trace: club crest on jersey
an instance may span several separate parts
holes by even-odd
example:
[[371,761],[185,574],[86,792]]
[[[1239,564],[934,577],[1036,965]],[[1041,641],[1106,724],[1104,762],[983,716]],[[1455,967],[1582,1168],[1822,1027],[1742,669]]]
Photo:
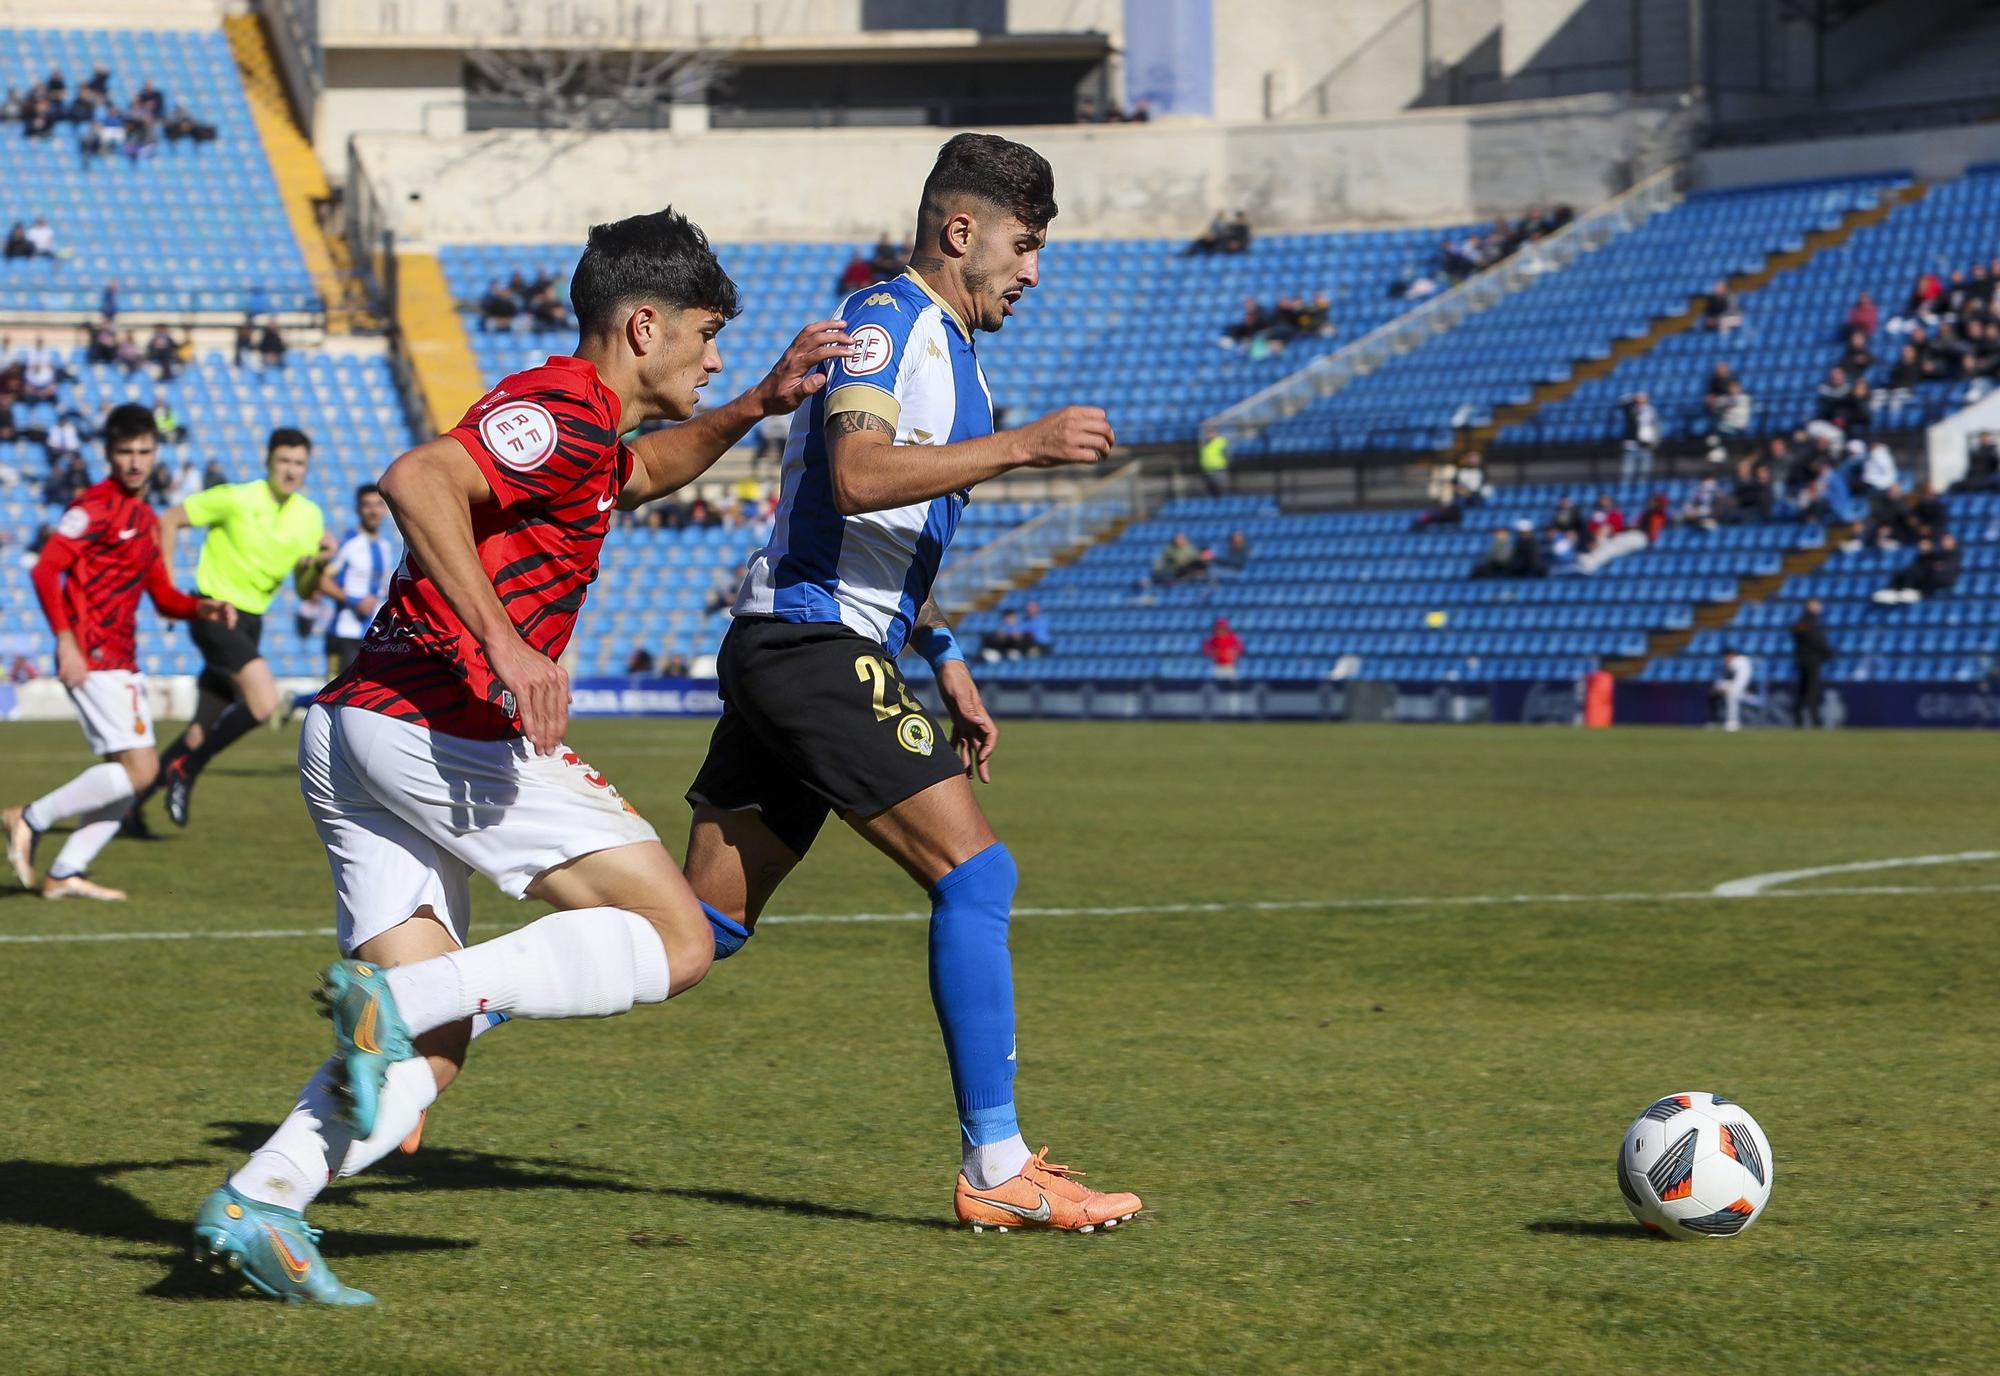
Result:
[[65,511],[58,524],[57,531],[62,536],[72,539],[80,538],[89,528],[90,520],[89,513],[80,506],[73,506]]
[[852,355],[845,365],[846,372],[851,376],[862,376],[877,372],[887,366],[894,352],[894,345],[888,332],[880,325],[868,323],[856,327],[852,332]]
[[547,408],[534,401],[516,400],[500,404],[480,419],[478,427],[481,438],[490,453],[508,467],[525,472],[539,468],[556,451],[558,436],[555,420]]

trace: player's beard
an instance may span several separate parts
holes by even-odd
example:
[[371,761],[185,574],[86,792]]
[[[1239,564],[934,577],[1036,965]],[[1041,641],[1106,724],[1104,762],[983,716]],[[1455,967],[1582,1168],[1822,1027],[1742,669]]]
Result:
[[969,260],[961,272],[962,285],[980,313],[978,319],[972,323],[981,331],[996,332],[1002,327],[1005,317],[996,304],[988,302],[987,290],[994,277],[993,273],[983,268],[974,261]]

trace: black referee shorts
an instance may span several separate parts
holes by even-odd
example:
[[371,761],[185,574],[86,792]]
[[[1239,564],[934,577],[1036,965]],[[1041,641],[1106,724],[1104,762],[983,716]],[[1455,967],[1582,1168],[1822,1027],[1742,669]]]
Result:
[[238,608],[234,627],[198,619],[190,623],[190,636],[203,658],[205,666],[198,680],[200,690],[227,699],[235,694],[234,682],[230,676],[261,656],[262,616]]
[[708,755],[686,796],[689,802],[730,810],[756,808],[775,835],[799,857],[808,851],[830,811],[869,818],[963,770],[946,732],[925,711],[882,646],[839,624],[796,624],[768,618],[738,617],[725,638],[717,662],[724,711],[715,728]]

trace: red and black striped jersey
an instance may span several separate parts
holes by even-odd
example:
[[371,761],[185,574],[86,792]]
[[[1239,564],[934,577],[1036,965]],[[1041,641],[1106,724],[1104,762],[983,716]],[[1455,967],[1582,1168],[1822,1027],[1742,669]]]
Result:
[[[505,378],[450,432],[484,473],[494,497],[471,511],[473,540],[482,565],[524,642],[554,660],[563,653],[598,567],[601,547],[634,458],[619,438],[619,402],[590,363],[573,357],[551,357],[544,365]],[[503,739],[521,734],[515,702],[493,675],[482,649],[413,553],[407,553],[354,664],[319,693],[317,701],[375,711],[452,735],[476,739]]]
[[186,620],[195,614],[197,599],[175,587],[158,545],[158,518],[144,499],[128,493],[115,479],[108,478],[85,490],[64,513],[40,554],[31,576],[52,631],[72,631],[92,670],[137,670],[135,621],[139,596],[146,591],[162,616]]

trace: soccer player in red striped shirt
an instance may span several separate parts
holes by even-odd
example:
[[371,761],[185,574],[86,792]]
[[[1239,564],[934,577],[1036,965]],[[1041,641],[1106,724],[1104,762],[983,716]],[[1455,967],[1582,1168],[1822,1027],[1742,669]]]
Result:
[[136,658],[135,618],[140,594],[148,593],[162,616],[234,624],[233,606],[188,594],[174,586],[157,541],[158,520],[144,497],[159,445],[154,414],[147,407],[128,403],[110,411],[103,432],[110,475],[75,498],[44,547],[31,577],[56,640],[57,673],[77,709],[90,749],[105,761],[25,806],[9,807],[1,818],[13,870],[23,887],[36,889],[34,854],[39,836],[62,819],[77,817],[78,825],[38,888],[44,897],[124,900],[125,892],[90,881],[86,871],[112,837],[134,796],[154,781],[159,765],[143,673]]
[[[671,210],[595,227],[570,287],[581,336],[576,352],[502,380],[449,433],[399,457],[379,481],[409,551],[353,665],[323,690],[303,719],[300,787],[332,867],[341,960],[326,975],[337,1045],[272,1137],[200,1207],[194,1229],[197,1249],[270,1295],[338,1304],[370,1302],[330,1273],[301,1214],[334,1174],[355,1174],[397,1147],[459,1070],[480,1015],[598,1017],[661,1001],[701,981],[718,947],[713,926],[652,827],[565,743],[569,679],[558,663],[592,582],[613,509],[632,509],[686,486],[767,415],[792,410],[827,382],[821,364],[852,349],[840,320],[808,325],[768,377],[742,396],[695,418],[698,391],[722,365],[714,337],[736,310],[737,292],[698,228]],[[469,880],[476,871],[512,897],[543,900],[558,910],[500,938],[469,946]],[[625,443],[620,436],[656,418],[687,422]]]

